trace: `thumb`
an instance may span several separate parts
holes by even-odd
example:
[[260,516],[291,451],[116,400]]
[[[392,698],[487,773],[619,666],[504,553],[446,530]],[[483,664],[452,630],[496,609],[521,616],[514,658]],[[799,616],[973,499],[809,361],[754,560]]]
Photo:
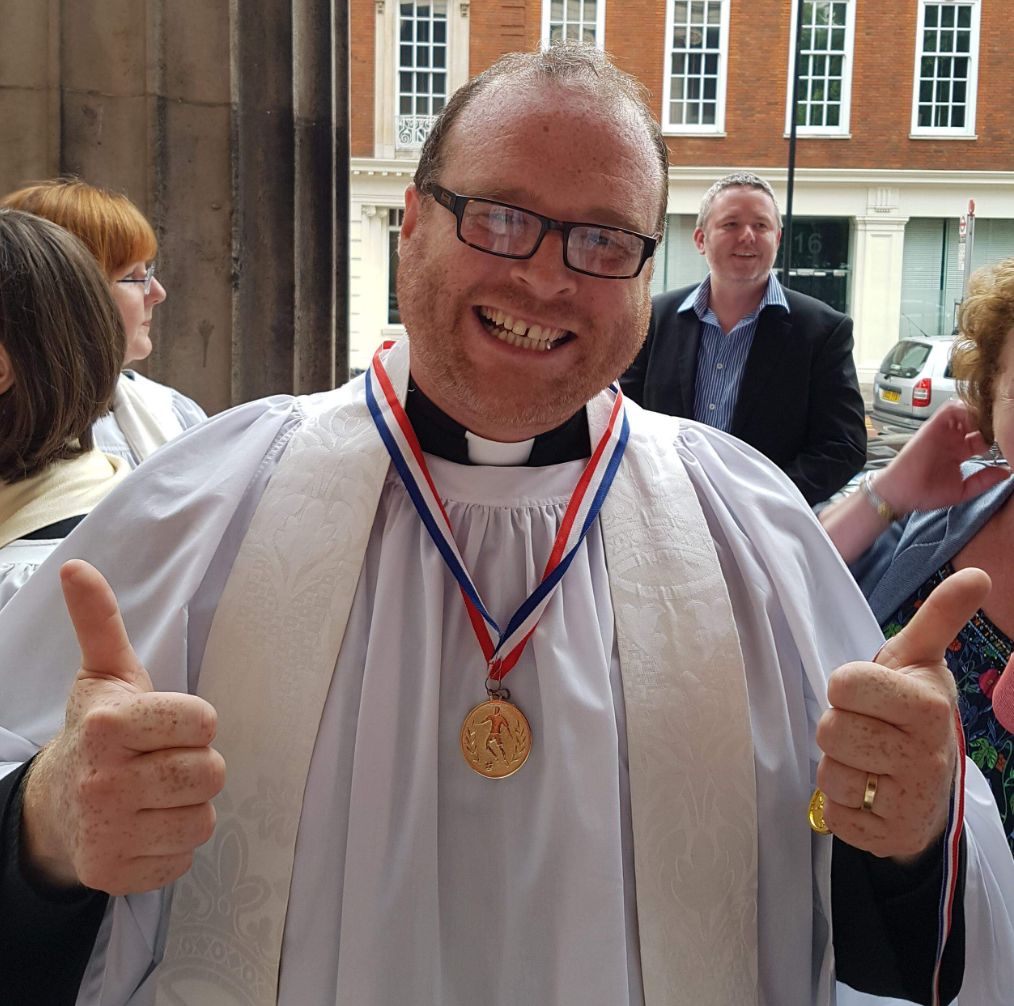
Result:
[[1014,656],[1012,656],[996,684],[991,696],[994,713],[1000,724],[1008,731],[1014,733]]
[[72,622],[81,652],[81,666],[78,679],[100,677],[116,679],[138,691],[152,691],[152,685],[147,673],[137,657],[130,642],[112,589],[99,571],[83,560],[70,560],[61,567],[60,574],[65,603]]
[[980,469],[963,481],[962,486],[962,500],[969,500],[981,494],[992,487],[1005,481],[1011,477],[1010,469],[993,466],[989,466]]
[[954,573],[937,586],[902,630],[887,642],[875,658],[876,663],[895,669],[910,667],[932,667],[939,664],[947,647],[986,599],[992,582],[984,571],[970,567]]

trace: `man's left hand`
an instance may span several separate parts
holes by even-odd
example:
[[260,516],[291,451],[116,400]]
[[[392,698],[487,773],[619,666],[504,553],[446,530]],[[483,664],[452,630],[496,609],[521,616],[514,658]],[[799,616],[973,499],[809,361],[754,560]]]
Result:
[[979,569],[964,569],[951,575],[926,599],[909,623],[881,649],[873,662],[852,662],[833,671],[828,684],[829,709],[818,723],[816,739],[824,754],[817,770],[817,785],[825,794],[824,821],[832,832],[846,843],[879,856],[910,863],[934,843],[945,829],[957,755],[955,728],[956,691],[953,677],[943,657],[946,648],[984,601],[990,589],[990,578]]

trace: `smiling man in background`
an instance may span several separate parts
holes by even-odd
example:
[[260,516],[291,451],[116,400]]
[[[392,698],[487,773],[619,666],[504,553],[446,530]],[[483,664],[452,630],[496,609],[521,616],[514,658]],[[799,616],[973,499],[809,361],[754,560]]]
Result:
[[867,455],[864,407],[853,360],[852,320],[816,299],[783,288],[772,272],[781,236],[781,217],[771,186],[759,176],[744,171],[717,180],[704,195],[693,237],[698,252],[706,258],[710,274],[698,285],[655,296],[649,334],[638,357],[621,382],[625,393],[647,409],[694,419],[742,438],[782,468],[812,506],[827,499],[863,467]]

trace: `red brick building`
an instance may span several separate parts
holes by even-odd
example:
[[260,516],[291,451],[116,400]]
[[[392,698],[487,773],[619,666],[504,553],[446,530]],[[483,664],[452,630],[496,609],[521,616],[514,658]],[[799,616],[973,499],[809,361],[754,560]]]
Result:
[[[867,377],[899,334],[950,332],[961,283],[958,262],[959,219],[972,198],[977,203],[973,265],[1014,254],[1014,65],[1008,55],[1010,5],[1003,0],[804,0],[801,38],[792,284],[849,311],[856,318],[857,364]],[[352,162],[353,366],[363,367],[377,340],[399,327],[392,287],[401,198],[432,117],[455,87],[508,51],[533,48],[559,37],[582,38],[605,49],[646,87],[668,141],[672,161],[667,235],[655,259],[654,287],[659,291],[699,279],[706,269],[690,240],[699,201],[709,182],[733,169],[752,169],[768,178],[784,202],[795,32],[796,0],[462,0],[352,0]]]

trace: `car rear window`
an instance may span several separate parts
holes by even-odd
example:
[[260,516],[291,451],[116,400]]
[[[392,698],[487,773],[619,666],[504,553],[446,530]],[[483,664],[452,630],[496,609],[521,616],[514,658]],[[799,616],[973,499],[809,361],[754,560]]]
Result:
[[928,358],[931,346],[927,343],[906,340],[898,343],[884,359],[880,368],[882,374],[903,378],[911,378],[917,375]]

